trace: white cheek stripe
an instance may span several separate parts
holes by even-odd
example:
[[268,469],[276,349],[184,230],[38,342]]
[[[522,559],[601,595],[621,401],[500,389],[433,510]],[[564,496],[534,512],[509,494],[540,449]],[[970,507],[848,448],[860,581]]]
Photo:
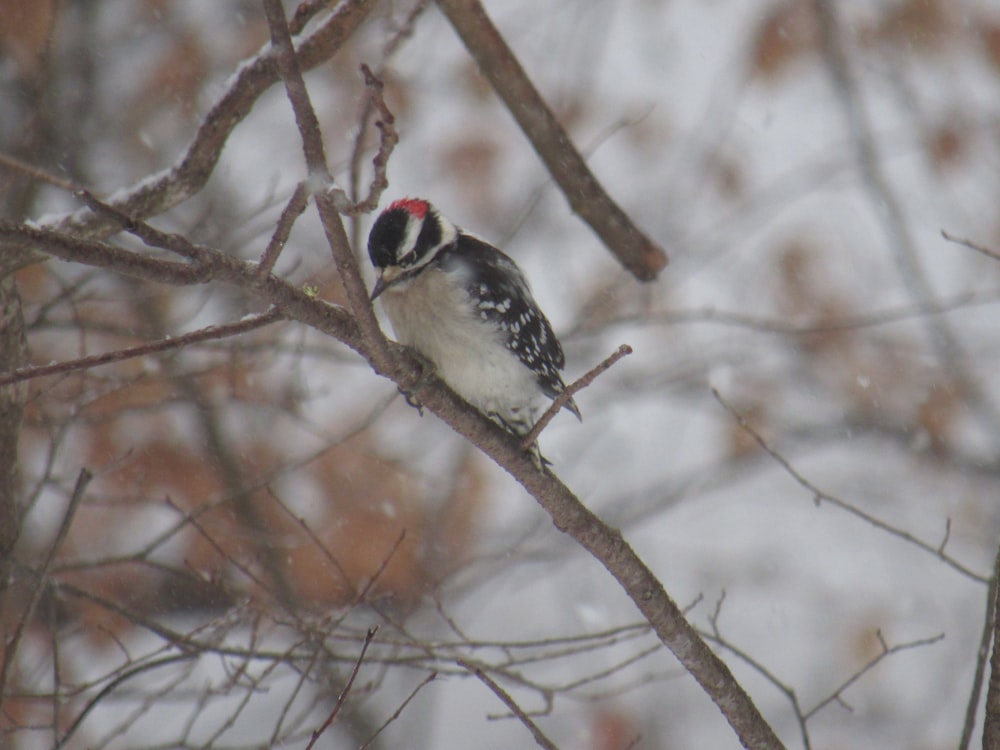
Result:
[[410,215],[407,221],[404,239],[399,257],[401,257],[414,250],[417,242],[422,225],[421,221]]

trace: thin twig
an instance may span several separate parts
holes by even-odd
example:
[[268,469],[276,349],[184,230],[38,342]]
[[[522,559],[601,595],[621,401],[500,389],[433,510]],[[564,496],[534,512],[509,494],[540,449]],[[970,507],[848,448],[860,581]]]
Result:
[[226,550],[212,536],[202,523],[197,520],[197,514],[187,511],[178,505],[168,494],[165,498],[166,504],[182,516],[185,522],[191,525],[223,560],[231,564],[257,586],[262,593],[266,593],[279,601],[283,598],[278,594],[274,592],[268,584],[258,576],[247,566]]
[[8,373],[0,374],[0,386],[34,378],[77,371],[189,346],[206,341],[215,340],[240,335],[281,320],[283,316],[276,307],[272,307],[264,313],[247,317],[235,323],[211,326],[167,339],[161,339],[150,343],[61,362],[45,365],[20,368]]
[[964,238],[957,237],[942,229],[941,234],[943,238],[949,241],[966,247],[984,255],[994,260],[1000,261],[1000,252],[986,247],[980,244]]
[[416,696],[419,691],[437,678],[438,672],[433,671],[422,681],[415,687],[396,710],[377,730],[367,741],[360,746],[359,750],[366,750],[391,723],[398,719],[402,712]]
[[497,683],[478,665],[460,658],[457,663],[471,673],[493,692],[531,733],[539,746],[548,750],[558,750],[557,746],[546,736],[538,726],[507,692]]
[[739,427],[747,433],[759,447],[780,465],[788,475],[809,492],[817,503],[825,501],[863,520],[876,528],[905,541],[931,554],[970,579],[983,583],[988,583],[990,578],[974,571],[943,552],[942,547],[924,541],[862,510],[839,498],[824,491],[810,481],[793,466],[790,461],[770,445],[748,420],[721,396],[717,389],[712,388],[712,394],[719,403],[734,419]]
[[364,601],[366,596],[385,571],[390,561],[394,558],[406,536],[406,529],[404,526],[388,553],[382,560],[379,567],[362,589],[355,597],[354,607]]
[[14,632],[5,646],[0,671],[0,706],[2,704],[10,668],[14,663],[23,633],[30,624],[43,593],[52,564],[67,536],[75,515],[93,475],[87,468],[81,468],[57,534],[50,546],[42,566],[38,571],[26,606],[16,625]]
[[[389,60],[402,45],[404,41],[411,37],[417,20],[429,5],[430,0],[417,0],[405,19],[393,35],[383,47],[381,58],[376,71],[371,75],[378,83],[377,91],[370,88],[371,94],[365,101],[359,116],[348,166],[350,196],[357,206],[361,203],[360,192],[362,158],[366,148],[369,119],[376,108],[390,116],[388,120],[383,113],[382,122],[390,122],[389,126],[378,126],[380,130],[380,149],[372,161],[375,168],[375,172],[370,190],[370,198],[374,191],[375,183],[381,170],[384,176],[389,154],[382,156],[387,144],[386,139],[390,132],[394,139],[392,147],[399,136],[390,124],[395,121],[385,102],[383,94],[383,85],[380,79]],[[357,219],[356,214],[352,214],[351,240],[355,248],[361,248],[361,224]]]
[[876,633],[881,647],[881,651],[847,679],[829,695],[818,703],[811,709],[803,714],[803,718],[807,721],[822,709],[834,701],[842,702],[842,695],[849,687],[855,683],[884,659],[894,654],[902,651],[934,644],[944,639],[944,633],[930,637],[896,645],[889,647],[880,631]]
[[0,165],[12,170],[20,172],[38,180],[60,188],[69,192],[75,192],[81,187],[73,182],[62,178],[24,161],[10,154],[0,152]]
[[197,658],[197,654],[189,653],[183,653],[149,661],[127,670],[118,672],[113,680],[100,690],[76,717],[63,736],[52,750],[61,750],[72,737],[88,715],[96,706],[122,684],[136,676],[151,670]]
[[[380,132],[380,144],[378,150],[372,160],[374,171],[367,198],[346,209],[345,213],[354,214],[371,212],[377,207],[382,194],[389,184],[387,176],[388,161],[399,139],[398,134],[394,127],[395,119],[385,102],[383,94],[384,84],[370,69],[366,64],[362,63],[361,70],[370,94],[370,106],[378,111],[379,119],[375,121],[375,126]],[[361,137],[360,133],[356,145],[360,145]]]
[[296,220],[303,212],[307,205],[309,197],[308,185],[300,181],[281,214],[271,239],[258,265],[258,276],[263,278],[270,274],[277,260],[287,241]]
[[331,712],[323,724],[318,730],[314,730],[305,750],[311,750],[321,735],[333,724],[345,701],[359,671],[367,650],[378,630],[378,625],[367,630],[361,650],[348,679],[337,700]]
[[354,584],[348,573],[337,558],[331,552],[328,547],[310,527],[302,517],[291,510],[285,502],[267,485],[265,489],[270,497],[307,535],[341,577],[343,584],[353,591]]
[[536,442],[537,438],[555,416],[573,397],[576,393],[593,383],[595,379],[606,371],[621,359],[634,351],[628,344],[623,344],[613,353],[577,380],[567,386],[553,401],[549,407],[535,424],[530,432],[522,439],[522,449],[526,450]]

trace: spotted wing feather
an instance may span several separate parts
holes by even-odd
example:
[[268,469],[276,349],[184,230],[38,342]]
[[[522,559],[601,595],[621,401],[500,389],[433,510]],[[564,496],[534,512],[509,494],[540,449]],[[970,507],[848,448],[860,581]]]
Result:
[[[564,354],[549,322],[536,305],[524,275],[512,259],[488,243],[466,234],[461,234],[452,251],[452,262],[462,262],[467,269],[467,290],[474,301],[481,318],[493,322],[506,336],[505,345],[529,368],[535,372],[543,392],[552,399],[556,397],[566,388],[559,371],[565,364]],[[567,407],[576,413],[575,403]]]

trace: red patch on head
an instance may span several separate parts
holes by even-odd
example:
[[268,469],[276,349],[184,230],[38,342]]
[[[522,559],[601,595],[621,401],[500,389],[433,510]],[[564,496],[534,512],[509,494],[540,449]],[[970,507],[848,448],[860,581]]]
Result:
[[422,199],[404,198],[395,201],[391,203],[387,210],[402,209],[419,219],[423,219],[426,215],[430,207],[428,202]]

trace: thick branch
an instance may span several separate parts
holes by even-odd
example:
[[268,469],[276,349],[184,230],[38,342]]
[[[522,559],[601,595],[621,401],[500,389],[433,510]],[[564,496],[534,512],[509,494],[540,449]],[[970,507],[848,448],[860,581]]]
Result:
[[617,258],[636,278],[646,281],[655,279],[668,261],[665,252],[642,232],[606,192],[545,102],[496,28],[478,0],[437,0],[438,5],[447,17],[482,72],[520,126],[574,210],[594,231]]
[[686,620],[680,608],[669,596],[661,583],[620,534],[595,515],[555,476],[537,469],[518,443],[433,378],[420,393],[421,403],[482,450],[508,472],[533,496],[552,518],[556,527],[574,539],[608,570],[643,614],[661,640],[718,706],[745,747],[757,750],[784,747],[722,660],[713,652]]

